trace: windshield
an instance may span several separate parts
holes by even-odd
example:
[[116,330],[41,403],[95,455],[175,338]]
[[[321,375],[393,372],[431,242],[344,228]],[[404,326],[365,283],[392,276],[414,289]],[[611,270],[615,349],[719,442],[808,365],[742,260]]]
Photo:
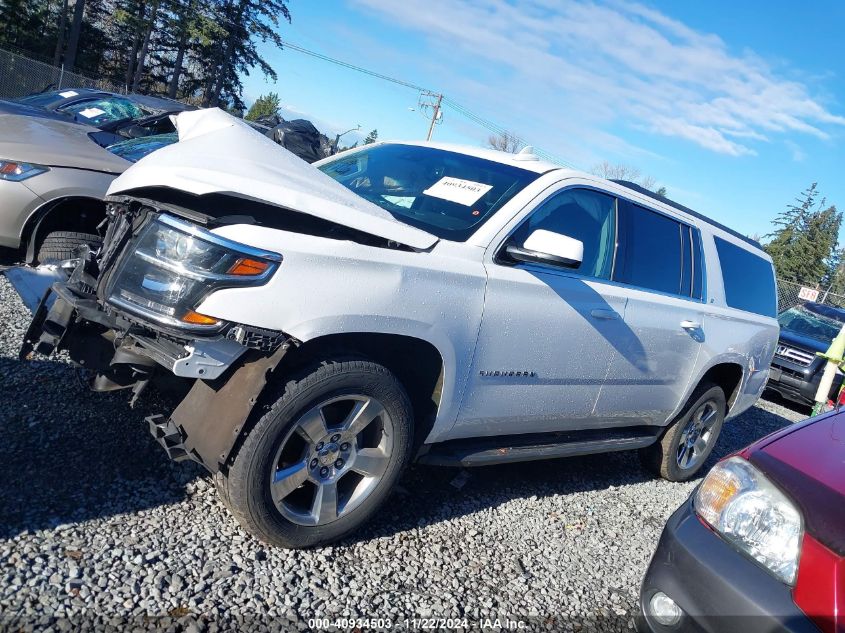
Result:
[[106,149],[116,155],[124,159],[134,163],[151,153],[161,148],[174,143],[178,142],[178,134],[174,132],[170,133],[150,136],[126,140],[107,146]]
[[93,125],[99,125],[109,122],[127,119],[139,119],[149,114],[135,103],[123,97],[105,97],[96,99],[73,103],[60,107],[59,111],[72,115],[79,121]]
[[433,148],[398,144],[383,144],[343,156],[322,165],[319,169],[362,197],[391,213],[395,218],[445,239],[463,241],[510,199],[541,175],[524,169],[458,153]]
[[66,91],[51,91],[32,95],[16,99],[17,102],[38,107],[43,107],[55,102],[67,98],[78,96],[77,92],[70,90]]
[[830,342],[839,332],[844,322],[812,312],[801,306],[796,306],[783,312],[777,317],[782,329],[822,341]]

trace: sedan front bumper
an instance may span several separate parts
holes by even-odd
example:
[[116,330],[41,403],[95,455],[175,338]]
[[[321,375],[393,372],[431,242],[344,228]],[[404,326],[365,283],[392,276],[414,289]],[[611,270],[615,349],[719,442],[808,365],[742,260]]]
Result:
[[[641,587],[638,628],[645,633],[695,632],[700,633],[770,633],[775,631],[819,633],[818,628],[795,604],[789,587],[727,543],[702,522],[694,512],[691,497],[669,518]],[[655,621],[648,604],[656,592],[664,592],[685,612],[675,626],[664,626]]]

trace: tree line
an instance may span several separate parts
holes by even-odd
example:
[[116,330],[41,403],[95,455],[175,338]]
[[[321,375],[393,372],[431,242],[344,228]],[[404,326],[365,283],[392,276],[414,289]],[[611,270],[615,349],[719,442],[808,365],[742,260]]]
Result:
[[276,73],[259,51],[259,44],[268,42],[281,49],[282,43],[278,26],[291,20],[287,0],[0,0],[0,47],[20,50],[71,71],[104,79],[127,90],[163,95],[204,106],[219,106],[243,111],[242,78],[256,69],[275,82]]
[[772,258],[778,278],[824,289],[836,294],[845,294],[845,249],[839,246],[838,237],[843,218],[841,213],[820,194],[817,183],[813,183],[779,214],[773,222],[775,230],[764,237],[769,238],[764,248]]

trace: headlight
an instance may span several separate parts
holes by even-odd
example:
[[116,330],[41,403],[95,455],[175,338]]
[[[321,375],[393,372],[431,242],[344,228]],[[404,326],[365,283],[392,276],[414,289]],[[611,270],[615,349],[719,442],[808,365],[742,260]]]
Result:
[[220,323],[217,319],[198,313],[194,310],[209,292],[225,287],[258,285],[266,282],[281,262],[281,256],[275,253],[263,251],[220,237],[196,226],[163,214],[144,228],[133,244],[134,250],[123,258],[106,291],[110,302],[127,310],[176,327],[198,329],[216,329]]
[[757,561],[784,582],[792,585],[796,577],[800,555],[803,530],[803,522],[801,514],[791,501],[772,484],[763,474],[747,461],[739,457],[733,457],[716,465],[705,478],[696,493],[694,503],[697,514],[727,540]]
[[0,159],[0,179],[11,181],[22,181],[42,173],[49,171],[49,167],[35,164]]

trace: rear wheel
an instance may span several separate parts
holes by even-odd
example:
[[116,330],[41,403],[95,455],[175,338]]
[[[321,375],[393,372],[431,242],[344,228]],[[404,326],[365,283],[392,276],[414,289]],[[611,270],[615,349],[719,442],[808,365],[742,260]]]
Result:
[[55,231],[47,234],[39,246],[36,258],[39,263],[48,263],[72,259],[78,246],[88,244],[92,249],[101,247],[102,241],[99,235],[81,232]]
[[712,452],[722,427],[726,408],[725,394],[721,387],[709,384],[699,386],[693,394],[679,417],[666,430],[659,442],[638,451],[644,466],[669,481],[685,481],[695,476]]
[[283,394],[248,433],[226,476],[218,475],[216,481],[227,506],[242,526],[258,538],[273,545],[298,548],[331,542],[356,529],[373,515],[390,494],[410,456],[413,433],[412,413],[407,395],[395,376],[380,364],[362,360],[337,360],[322,363],[307,370],[299,379],[287,383]]

